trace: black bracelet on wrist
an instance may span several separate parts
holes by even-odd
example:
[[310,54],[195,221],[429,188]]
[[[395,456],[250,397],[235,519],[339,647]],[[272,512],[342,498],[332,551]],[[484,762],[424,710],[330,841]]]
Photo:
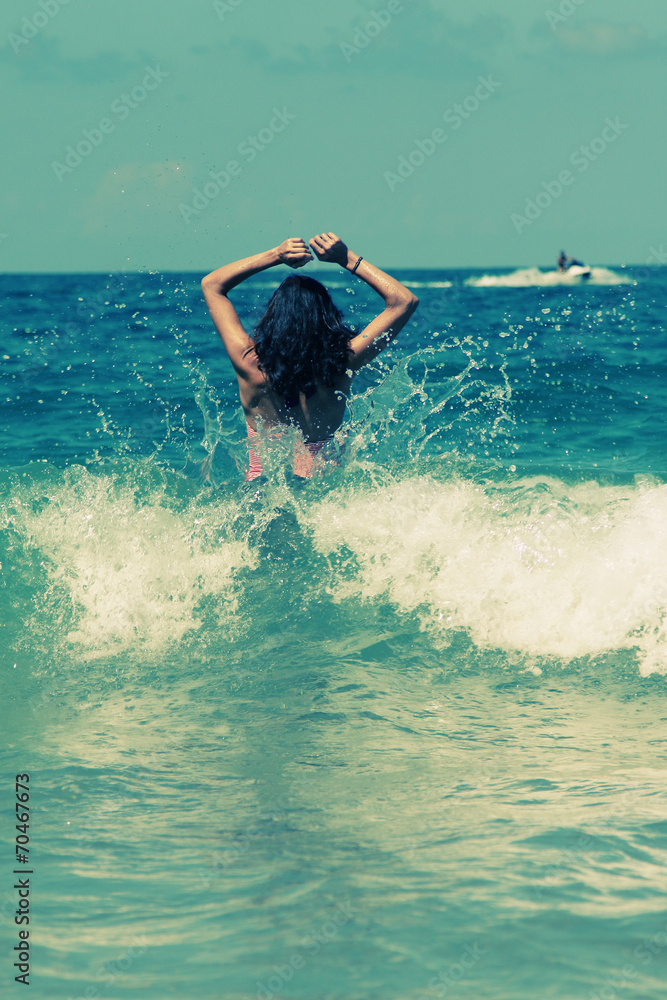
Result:
[[352,268],[350,273],[353,274],[355,273],[359,265],[363,259],[363,257],[359,256],[353,268]]

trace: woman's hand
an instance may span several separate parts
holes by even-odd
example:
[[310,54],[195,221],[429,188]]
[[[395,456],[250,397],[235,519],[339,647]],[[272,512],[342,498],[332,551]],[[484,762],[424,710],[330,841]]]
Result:
[[276,248],[280,262],[294,269],[302,267],[312,259],[312,255],[305,242],[300,238],[289,238]]
[[348,258],[348,247],[334,233],[324,233],[314,237],[309,241],[312,248],[318,259],[327,262],[337,263],[346,266]]

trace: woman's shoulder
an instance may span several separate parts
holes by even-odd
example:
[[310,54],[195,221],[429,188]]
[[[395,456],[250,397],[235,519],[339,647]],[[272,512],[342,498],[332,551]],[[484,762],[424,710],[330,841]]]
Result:
[[238,377],[244,381],[254,386],[260,387],[267,384],[267,378],[264,372],[260,369],[257,355],[253,347],[243,355],[242,365],[235,365]]

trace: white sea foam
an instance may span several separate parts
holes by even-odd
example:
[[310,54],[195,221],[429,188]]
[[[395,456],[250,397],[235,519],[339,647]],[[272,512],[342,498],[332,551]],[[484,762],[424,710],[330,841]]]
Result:
[[[527,479],[488,487],[457,477],[441,483],[427,476],[410,476],[387,485],[340,485],[316,500],[309,490],[293,498],[283,487],[277,505],[261,504],[254,512],[257,539],[269,520],[281,527],[280,507],[291,506],[301,526],[303,555],[313,546],[332,566],[309,583],[317,608],[326,587],[334,602],[382,600],[418,617],[437,642],[448,642],[454,632],[464,630],[479,649],[494,649],[530,658],[555,657],[567,661],[617,650],[638,650],[642,673],[667,672],[667,487],[646,481],[625,487],[585,483],[569,486],[555,479]],[[13,527],[44,563],[51,589],[34,597],[38,626],[48,614],[66,642],[78,646],[88,658],[123,651],[161,653],[200,630],[201,637],[240,636],[247,624],[241,570],[263,572],[259,552],[239,527],[249,516],[248,495],[177,502],[159,489],[138,491],[113,477],[81,472],[48,491],[48,502],[39,503],[40,491],[27,490],[14,508]],[[303,588],[297,570],[292,586]]]
[[555,270],[544,272],[535,267],[519,270],[505,275],[486,275],[468,278],[464,284],[473,287],[534,287],[598,285],[630,285],[634,284],[633,280],[626,275],[622,275],[602,267],[591,267],[591,275],[588,279]]
[[667,486],[603,487],[592,482],[568,487],[556,480],[528,481],[492,491],[464,480],[438,484],[426,476],[360,492],[334,492],[310,513],[315,547],[324,554],[351,553],[337,572],[330,590],[335,600],[387,598],[402,610],[419,613],[425,628],[445,638],[451,629],[465,629],[478,646],[566,660],[637,647],[642,660],[642,673],[667,672]]
[[453,286],[452,281],[415,281],[406,279],[402,283],[409,288],[449,288]]
[[255,565],[254,557],[245,541],[229,538],[222,527],[233,515],[222,506],[208,507],[192,502],[175,511],[159,491],[139,499],[135,490],[117,483],[113,477],[84,474],[68,485],[60,485],[39,512],[33,512],[30,498],[20,507],[15,523],[44,557],[53,592],[41,602],[47,608],[63,590],[71,600],[75,624],[65,639],[81,646],[89,657],[131,648],[155,652],[166,649],[203,624],[197,606],[205,597],[222,630],[231,628],[238,601],[234,574],[242,567]]

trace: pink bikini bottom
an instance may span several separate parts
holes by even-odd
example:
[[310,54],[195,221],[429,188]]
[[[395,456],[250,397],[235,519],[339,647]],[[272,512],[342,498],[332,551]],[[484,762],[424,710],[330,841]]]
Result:
[[[295,445],[293,453],[293,470],[296,475],[305,478],[310,478],[314,472],[320,471],[327,465],[340,465],[340,456],[333,446],[333,436],[320,441],[306,442],[302,440]],[[260,453],[253,440],[260,435],[248,425],[249,451],[249,466],[245,476],[245,481],[250,481],[261,476],[263,472]],[[280,437],[282,433],[278,431],[273,437]]]

